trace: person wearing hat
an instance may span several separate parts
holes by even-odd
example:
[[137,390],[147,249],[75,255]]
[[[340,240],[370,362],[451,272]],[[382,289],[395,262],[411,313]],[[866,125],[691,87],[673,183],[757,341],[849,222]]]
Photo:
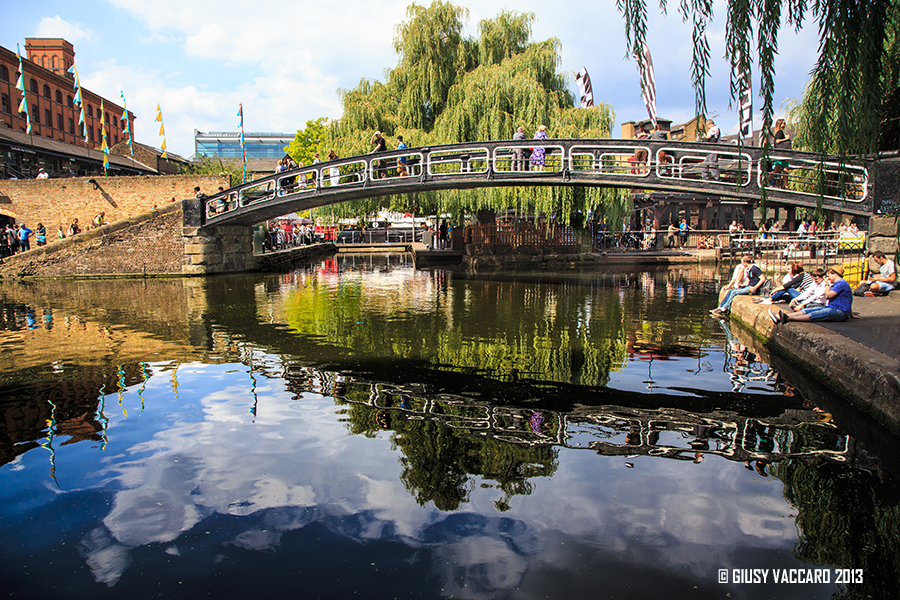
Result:
[[834,265],[827,270],[825,276],[829,286],[825,294],[828,304],[823,307],[805,308],[798,312],[788,313],[781,312],[777,315],[769,309],[769,316],[775,324],[784,324],[791,321],[827,321],[831,322],[840,321],[845,321],[850,318],[851,314],[853,294],[849,285],[843,278],[843,265]]
[[49,178],[49,175],[44,168],[40,168],[37,177],[36,175],[36,179],[45,179]]

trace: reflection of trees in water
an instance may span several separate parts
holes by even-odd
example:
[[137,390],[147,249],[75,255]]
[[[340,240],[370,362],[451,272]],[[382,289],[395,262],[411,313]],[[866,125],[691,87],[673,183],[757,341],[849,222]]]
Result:
[[495,481],[505,496],[494,504],[500,509],[508,507],[512,496],[531,493],[530,477],[553,475],[559,447],[590,450],[606,456],[646,456],[698,462],[710,455],[748,464],[756,460],[759,472],[787,461],[799,460],[814,464],[851,461],[856,468],[875,469],[874,461],[847,436],[811,410],[787,409],[779,415],[763,418],[722,411],[701,414],[673,408],[642,408],[617,406],[583,407],[566,412],[538,407],[501,406],[463,396],[429,392],[425,386],[392,385],[296,367],[285,374],[291,390],[299,395],[305,390],[334,396],[343,409],[342,418],[351,434],[373,436],[380,430],[392,431],[391,441],[403,454],[403,483],[420,504],[430,501],[443,510],[452,510],[467,501],[475,475]]
[[895,478],[886,477],[878,470],[870,471],[855,469],[846,464],[834,463],[815,465],[793,459],[773,468],[773,474],[783,482],[785,498],[798,510],[797,520],[800,536],[793,549],[794,556],[806,562],[844,569],[861,569],[861,584],[840,587],[831,598],[837,599],[892,598],[897,597],[897,583],[900,579],[900,489]]

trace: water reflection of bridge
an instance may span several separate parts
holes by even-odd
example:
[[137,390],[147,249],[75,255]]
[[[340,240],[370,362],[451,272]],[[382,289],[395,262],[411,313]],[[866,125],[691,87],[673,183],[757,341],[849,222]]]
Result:
[[[828,416],[813,410],[785,409],[778,415],[765,417],[742,415],[725,409],[701,414],[673,408],[644,408],[607,405],[577,408],[566,412],[539,408],[497,405],[456,395],[426,393],[424,386],[399,386],[367,380],[346,377],[341,374],[302,367],[288,369],[283,375],[295,393],[314,391],[331,395],[341,402],[367,407],[374,411],[393,413],[394,418],[435,421],[447,428],[464,431],[465,435],[484,437],[524,446],[549,446],[579,450],[592,450],[602,455],[631,457],[646,456],[699,462],[706,456],[716,455],[730,460],[748,463],[754,461],[772,464],[788,460],[853,462],[858,467],[873,468],[869,454],[856,451],[857,447],[851,438],[828,421]],[[388,419],[378,418],[376,422],[387,423]]]

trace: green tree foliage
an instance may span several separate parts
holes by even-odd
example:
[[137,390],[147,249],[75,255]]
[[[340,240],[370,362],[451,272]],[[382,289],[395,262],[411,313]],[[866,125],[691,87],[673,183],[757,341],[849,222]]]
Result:
[[[736,99],[738,73],[742,66],[750,68],[751,46],[756,46],[763,104],[762,110],[764,131],[771,128],[773,113],[774,79],[778,37],[783,22],[797,30],[809,20],[815,20],[820,32],[819,57],[808,92],[804,116],[808,149],[819,152],[836,151],[843,155],[877,151],[885,124],[896,123],[897,111],[887,115],[893,97],[897,103],[897,0],[727,0],[726,57],[731,63],[731,91]],[[706,28],[713,14],[713,0],[685,0],[679,3],[679,12],[684,20],[692,20],[694,27],[693,79],[696,92],[698,114],[706,114],[704,86],[709,64],[709,51]],[[624,16],[626,35],[632,52],[640,48],[647,37],[647,0],[617,0],[617,6]],[[666,11],[665,0],[659,3],[662,11]],[[885,71],[886,60],[894,65]]]
[[[467,38],[462,32],[467,10],[441,0],[435,0],[428,8],[413,3],[407,10],[408,20],[395,28],[394,50],[400,55],[396,66],[386,72],[386,83],[364,80],[354,89],[342,91],[343,116],[327,127],[325,148],[334,148],[340,157],[369,153],[369,141],[375,130],[382,131],[392,148],[395,136],[402,135],[410,147],[492,139],[511,139],[518,125],[524,127],[530,136],[541,123],[547,126],[550,137],[609,138],[614,124],[614,114],[609,104],[599,104],[590,109],[575,108],[573,95],[568,91],[569,75],[558,72],[560,43],[557,39],[531,42],[531,27],[535,14],[503,11],[497,17],[479,22],[477,39]],[[383,207],[420,214],[447,211],[458,215],[486,208],[496,210],[516,209],[520,213],[536,212],[566,220],[577,211],[599,210],[619,221],[631,198],[625,189],[523,187],[425,193],[358,201],[319,210],[337,217],[355,217]]]
[[[880,76],[880,89],[870,89],[864,73],[860,70],[831,69],[815,73],[805,89],[802,101],[792,100],[787,103],[787,117],[794,130],[794,148],[838,154],[843,149],[852,152],[884,151],[900,149],[900,1],[893,0],[885,18],[883,48],[878,69]],[[865,116],[860,122],[846,122],[841,117],[858,102],[880,106],[878,111]],[[841,90],[839,102],[847,106],[835,105],[834,90]]]
[[325,159],[323,153],[325,128],[326,118],[319,118],[319,119],[307,121],[304,129],[298,130],[294,140],[284,149],[298,164],[309,165],[313,163],[315,153],[320,153],[320,158]]
[[243,182],[243,168],[242,163],[238,160],[223,160],[222,157],[214,156],[207,156],[199,155],[199,163],[195,163],[191,168],[191,173],[203,175],[227,175],[229,178],[229,186],[235,186]]

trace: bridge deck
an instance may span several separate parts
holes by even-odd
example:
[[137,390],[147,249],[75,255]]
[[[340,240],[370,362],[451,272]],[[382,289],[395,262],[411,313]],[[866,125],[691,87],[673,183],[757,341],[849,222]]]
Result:
[[[755,204],[765,192],[769,201],[794,206],[815,208],[821,202],[823,207],[857,215],[872,215],[872,184],[867,166],[860,164],[842,164],[835,158],[790,151],[773,152],[764,160],[761,148],[730,145],[641,140],[585,139],[543,140],[544,157],[539,164],[528,158],[536,140],[477,142],[410,149],[348,158],[267,176],[204,199],[201,219],[204,225],[252,224],[293,212],[356,199],[438,190],[512,186],[575,186],[612,187],[719,196]],[[785,173],[774,172],[769,165],[784,169]]]

